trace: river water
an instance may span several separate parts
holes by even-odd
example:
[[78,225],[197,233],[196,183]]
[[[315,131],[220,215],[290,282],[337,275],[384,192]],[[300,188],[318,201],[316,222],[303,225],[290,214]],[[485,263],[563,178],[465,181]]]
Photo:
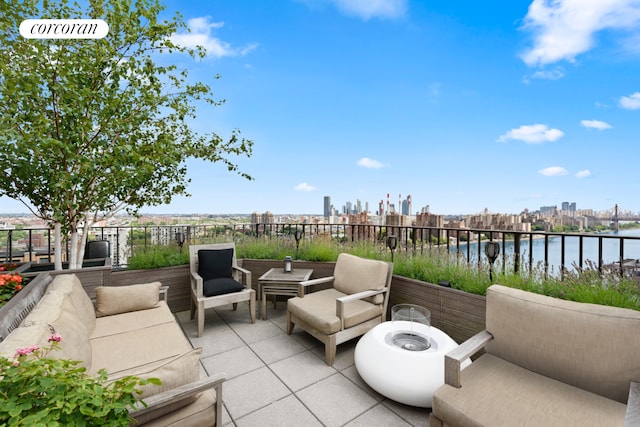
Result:
[[[619,261],[620,255],[620,237],[640,237],[640,229],[621,230],[617,233],[611,232],[583,236],[583,268],[588,266],[587,260],[592,261],[597,268],[598,262],[598,238],[602,236],[602,251],[603,265]],[[561,264],[561,236],[551,236],[548,240],[548,262],[550,271],[559,271]],[[565,267],[569,268],[579,263],[579,237],[565,236]],[[630,239],[624,239],[624,259],[640,259],[640,240]],[[545,243],[544,238],[534,238],[531,250],[534,268],[538,263],[544,263],[544,251]],[[522,266],[528,266],[530,254],[529,240],[522,239],[520,245]],[[504,249],[508,258],[512,260],[514,252],[514,245],[513,241],[506,240]],[[478,243],[472,241],[470,251],[471,260],[477,260]],[[460,243],[460,251],[464,257],[467,253],[466,243]],[[457,249],[455,245],[449,248],[454,253]],[[484,242],[481,242],[480,248],[484,252]],[[481,258],[487,260],[482,251]]]

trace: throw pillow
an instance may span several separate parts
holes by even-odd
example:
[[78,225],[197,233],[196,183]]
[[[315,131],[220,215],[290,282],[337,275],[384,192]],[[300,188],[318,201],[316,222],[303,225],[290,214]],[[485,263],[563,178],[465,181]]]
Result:
[[[203,348],[199,347],[188,352],[178,356],[168,361],[162,365],[151,370],[138,373],[132,374],[144,379],[153,378],[157,378],[162,382],[160,385],[148,384],[140,387],[142,394],[138,397],[143,400],[148,397],[196,381],[200,378],[200,359]],[[197,393],[171,403],[146,413],[136,419],[139,424],[143,424],[179,409],[192,403],[201,395]]]
[[212,278],[214,279],[205,280],[203,283],[203,294],[207,297],[226,294],[241,291],[246,287],[232,278]]
[[196,381],[200,378],[199,364],[203,348],[199,347],[188,352],[171,359],[162,365],[157,367],[150,371],[132,374],[144,379],[153,378],[157,378],[163,383],[159,385],[149,384],[139,387],[142,390],[141,399]]
[[232,278],[233,247],[228,249],[210,250],[198,250],[198,259],[199,265],[198,270],[198,274],[206,281],[210,279],[225,278]]
[[159,300],[159,294],[160,282],[152,282],[152,283],[124,286],[104,286],[96,288],[96,317],[111,315],[128,312],[153,308],[158,306]]

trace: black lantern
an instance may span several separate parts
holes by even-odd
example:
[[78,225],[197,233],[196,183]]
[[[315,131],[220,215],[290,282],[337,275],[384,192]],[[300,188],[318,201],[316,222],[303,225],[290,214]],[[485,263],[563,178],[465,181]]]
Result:
[[177,243],[180,248],[180,252],[182,252],[182,248],[184,244],[185,240],[185,236],[183,232],[181,231],[176,231],[175,236],[176,243]]
[[298,252],[300,240],[302,239],[303,234],[301,230],[296,229],[294,233],[294,237],[296,242],[296,260],[298,257]]
[[286,273],[290,273],[293,271],[293,267],[292,258],[291,256],[285,256],[284,260],[283,271]]
[[492,268],[493,264],[499,255],[500,253],[500,244],[497,242],[490,241],[485,244],[484,250],[490,264],[490,279],[492,282]]
[[397,236],[391,235],[390,234],[387,238],[387,245],[388,247],[391,251],[391,260],[393,263],[394,253],[395,248],[396,250],[397,244]]

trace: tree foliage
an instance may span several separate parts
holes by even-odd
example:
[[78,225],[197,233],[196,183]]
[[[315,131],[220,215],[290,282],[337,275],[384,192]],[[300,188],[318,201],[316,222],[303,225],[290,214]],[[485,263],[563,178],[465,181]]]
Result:
[[[21,201],[39,217],[59,226],[71,236],[71,267],[81,264],[84,241],[78,241],[79,227],[92,225],[96,221],[125,209],[134,214],[142,207],[169,203],[175,195],[187,195],[186,159],[193,158],[222,163],[229,170],[251,180],[232,160],[235,156],[251,156],[252,142],[243,138],[235,129],[227,139],[213,132],[204,136],[190,129],[189,122],[196,118],[196,105],[200,103],[219,105],[207,84],[190,81],[187,71],[176,66],[171,60],[176,57],[198,59],[205,56],[204,48],[191,49],[174,44],[170,37],[185,27],[180,15],[163,21],[159,17],[165,7],[156,0],[90,0],[82,5],[72,0],[25,0],[20,2],[1,2],[0,7],[0,151],[0,193]],[[24,39],[19,33],[19,25],[26,18],[59,19],[84,18],[102,19],[110,25],[108,35],[103,39]]]

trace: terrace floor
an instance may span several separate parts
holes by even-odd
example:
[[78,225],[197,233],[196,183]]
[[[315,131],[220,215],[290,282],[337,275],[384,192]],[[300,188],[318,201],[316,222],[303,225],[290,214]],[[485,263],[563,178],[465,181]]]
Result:
[[355,368],[354,359],[355,340],[339,345],[334,366],[329,368],[324,359],[324,345],[305,332],[296,328],[290,337],[286,333],[286,303],[280,301],[276,309],[268,304],[268,320],[263,320],[259,313],[255,324],[250,323],[247,304],[238,304],[238,310],[233,312],[231,305],[207,310],[203,337],[197,338],[195,321],[190,320],[188,311],[177,313],[176,317],[193,346],[203,348],[202,365],[208,374],[224,372],[227,376],[223,386],[224,411],[222,418],[223,426],[428,426],[429,409],[411,407],[389,400],[366,385]]

